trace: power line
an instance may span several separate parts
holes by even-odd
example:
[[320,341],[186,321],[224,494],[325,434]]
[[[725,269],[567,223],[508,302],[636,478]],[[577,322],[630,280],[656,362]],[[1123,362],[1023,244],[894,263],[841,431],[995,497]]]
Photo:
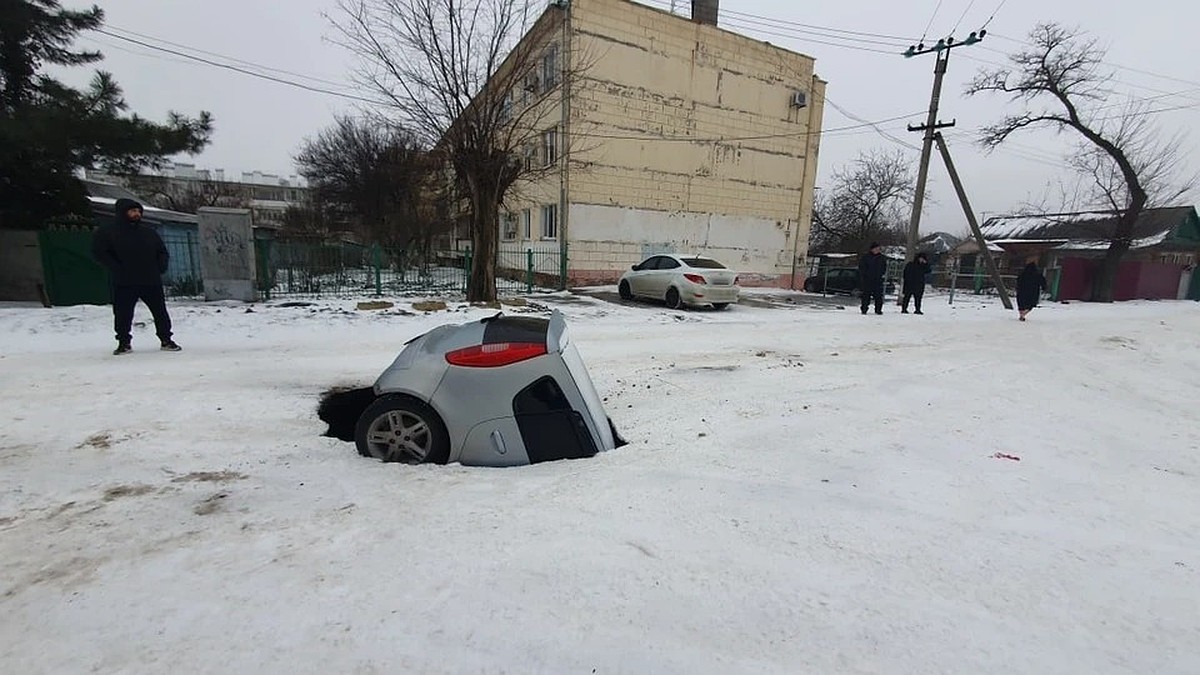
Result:
[[[386,107],[387,103],[351,94],[344,93],[272,76],[230,64],[216,61],[98,28],[98,33],[154,51],[168,54],[213,67],[220,68],[309,91]],[[906,118],[910,115],[874,121],[864,120],[836,106],[844,114],[861,124],[823,130],[811,130],[798,134],[794,132],[754,136],[722,138],[670,137],[665,136],[657,138],[644,136],[612,135],[580,133],[579,135],[593,138],[693,142],[729,142],[783,138],[799,135],[832,134],[869,127],[881,132],[877,125]],[[195,49],[149,36],[141,35],[147,39],[174,45],[183,49]],[[318,81],[322,80],[289,71],[282,71],[296,76]],[[248,61],[238,60],[247,65],[271,69]],[[212,55],[224,57],[215,53],[196,50]]]
[[104,29],[94,29],[99,33],[140,46],[216,67],[309,91],[366,103],[385,106],[390,104],[360,96],[309,85],[269,75],[226,63],[222,63],[176,50],[152,44],[136,39],[110,32]]
[[99,39],[99,36],[92,36],[82,35],[78,38],[84,42],[92,44],[105,49],[109,49],[136,56],[155,59],[168,62],[194,66],[198,64],[187,60],[166,56],[148,51],[127,47],[113,43],[104,39]]
[[[1174,76],[1166,75],[1152,71],[1130,67],[1106,60],[1100,62],[1111,67],[1130,72],[1136,73],[1174,82],[1196,86],[1200,86],[1200,81],[1186,79]],[[1015,38],[989,31],[988,35],[1016,44],[1028,47],[1035,46],[1027,40]]]
[[960,26],[962,22],[975,3],[976,0],[970,0],[966,8],[960,16],[958,20],[953,27],[950,32],[952,34],[956,32]]
[[1004,6],[1007,2],[1007,0],[1002,0],[999,4],[989,17],[980,28],[982,30],[987,28],[994,19],[999,12]]
[[[721,9],[721,17],[741,17],[766,21],[773,25],[794,26],[827,32],[854,36],[871,37],[887,39],[906,44],[913,42],[913,37],[865,31],[853,30],[807,23],[784,19],[774,16],[767,16],[729,9]],[[663,7],[670,7],[671,3],[667,0],[637,0],[638,2],[650,5],[657,5]]]
[[[1140,89],[1167,96],[1180,95],[1185,95],[1185,91],[1198,91],[1196,90],[1188,90],[1171,92],[1158,88],[1118,79],[1114,77],[1110,81],[1136,89]],[[1011,65],[999,63],[990,60],[969,55],[964,55],[963,58],[1001,69],[1011,69]],[[984,46],[981,49],[993,53],[1008,56],[1007,52]],[[1144,100],[1152,100],[1160,97],[1159,96],[1151,97]],[[1200,82],[1195,84],[1200,86]]]
[[345,84],[305,74],[261,64],[220,53],[210,51],[171,41],[113,25],[109,25],[108,28],[123,34],[133,35],[157,43],[166,45],[217,58],[262,70],[288,75],[295,77],[341,88],[347,88]]
[[869,128],[880,124],[907,119],[914,113],[852,125],[827,129],[808,130],[800,132],[787,132],[761,135],[737,137],[714,137],[706,138],[690,136],[660,136],[644,135],[640,136],[603,134],[572,131],[572,136],[581,136],[587,138],[665,142],[710,143],[722,143],[797,137],[817,135],[827,136],[841,132]]
[[[891,39],[882,39],[871,37],[842,36],[807,28],[785,28],[788,32],[786,36],[793,36],[797,34],[812,35],[828,39],[852,41],[856,43],[864,43],[881,45],[890,47],[894,49],[903,48],[904,42]],[[779,22],[769,21],[751,18],[734,17],[725,19],[727,24],[742,27],[755,27],[764,26],[771,29],[779,28]]]
[[919,42],[923,43],[942,5],[943,0],[938,0],[934,10],[923,32]]
[[[881,43],[884,44],[908,44],[924,41],[924,36],[919,40],[915,40],[910,36],[905,36],[867,31],[852,30],[816,24],[798,22],[777,17],[751,13],[728,9],[722,9],[721,16],[741,17],[745,20],[755,19],[759,23],[778,27],[796,26],[826,33],[825,37],[833,39],[845,39],[841,35],[872,37],[898,41],[895,43]],[[1200,86],[1200,81],[1186,79],[1118,64],[1105,60],[1105,64],[1118,69],[1185,84]],[[1002,0],[981,27],[986,29],[1006,4],[1008,0]],[[1007,41],[1028,46],[1029,42],[989,31],[988,35]],[[672,3],[668,0],[637,0],[646,5],[657,5],[669,8]],[[1121,83],[1162,93],[1162,91],[1128,82]],[[989,51],[1007,56],[1007,53],[983,46]],[[834,46],[854,49],[852,45],[838,44]],[[802,39],[793,33],[781,36]],[[1003,65],[976,59],[999,67]],[[860,51],[882,51],[865,49],[860,47]]]
[[898,53],[899,49],[881,49],[863,46],[850,43],[833,42],[807,36],[799,36],[791,32],[781,32],[752,25],[742,24],[737,19],[727,21],[727,25],[751,31],[760,34],[799,40],[806,42],[858,51],[890,55]]
[[824,101],[843,115],[852,120],[867,124],[873,129],[882,137],[894,143],[915,151],[919,151],[919,148],[888,133],[879,127],[877,123],[870,122],[850,112],[837,104],[826,96]]

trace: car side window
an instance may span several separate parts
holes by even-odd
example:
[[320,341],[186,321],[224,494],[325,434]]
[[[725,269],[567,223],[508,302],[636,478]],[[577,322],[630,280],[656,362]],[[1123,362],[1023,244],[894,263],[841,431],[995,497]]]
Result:
[[665,270],[678,268],[682,265],[678,261],[672,258],[664,257],[659,257],[659,265],[657,269]]

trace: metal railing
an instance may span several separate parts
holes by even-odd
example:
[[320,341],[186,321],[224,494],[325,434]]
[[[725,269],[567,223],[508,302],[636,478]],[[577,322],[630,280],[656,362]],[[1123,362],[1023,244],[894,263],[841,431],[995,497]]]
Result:
[[[255,241],[256,284],[263,299],[302,296],[441,294],[464,294],[474,261],[472,250],[409,250],[345,242],[335,243],[259,239]],[[500,244],[496,261],[496,284],[500,293],[531,293],[537,290],[560,290],[565,287],[565,257],[557,244],[539,247]],[[163,281],[166,291],[172,297],[202,297],[204,287],[198,236],[191,232],[162,234],[171,259]]]

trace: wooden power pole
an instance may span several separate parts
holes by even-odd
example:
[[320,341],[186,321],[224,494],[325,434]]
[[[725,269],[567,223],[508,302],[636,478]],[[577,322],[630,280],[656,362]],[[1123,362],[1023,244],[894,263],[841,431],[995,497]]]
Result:
[[940,132],[933,130],[932,134],[935,140],[971,229],[980,251],[978,255],[982,257],[997,291],[1005,308],[1009,310],[1013,309],[1012,302],[1005,286],[997,265],[991,254],[970,204],[964,188],[954,165],[944,138]]
[[937,119],[943,79],[946,72],[951,48],[974,45],[981,41],[986,34],[985,30],[971,33],[965,41],[957,42],[951,37],[939,40],[935,46],[927,48],[924,44],[910,46],[903,54],[907,58],[929,53],[933,53],[937,56],[934,70],[934,81],[926,123],[920,127],[909,127],[910,131],[925,130],[913,206],[906,240],[906,255],[909,260],[915,259],[923,203],[927,185],[928,171],[937,124]]

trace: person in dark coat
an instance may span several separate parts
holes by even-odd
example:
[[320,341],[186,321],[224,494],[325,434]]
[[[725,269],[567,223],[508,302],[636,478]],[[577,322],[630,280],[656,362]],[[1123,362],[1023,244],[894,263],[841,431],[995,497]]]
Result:
[[918,253],[914,260],[908,263],[903,270],[901,313],[907,314],[910,299],[915,300],[915,314],[923,314],[921,307],[926,280],[926,276],[932,271],[925,253]]
[[132,336],[131,331],[136,304],[140,299],[151,312],[162,351],[180,351],[180,347],[172,340],[172,324],[167,310],[161,276],[168,270],[169,254],[159,234],[152,228],[142,223],[143,207],[138,202],[128,199],[120,199],[116,202],[114,223],[99,229],[93,237],[92,248],[93,257],[108,270],[111,283],[115,332],[118,345],[113,354],[120,355],[131,351]]
[[861,313],[866,315],[871,301],[874,301],[875,314],[882,314],[883,300],[887,262],[878,243],[872,242],[869,248],[869,252],[861,257],[859,264],[859,276],[861,296]]
[[1041,294],[1048,286],[1045,278],[1034,261],[1029,261],[1019,275],[1017,281],[1017,301],[1020,321],[1025,321],[1028,313],[1037,306]]

